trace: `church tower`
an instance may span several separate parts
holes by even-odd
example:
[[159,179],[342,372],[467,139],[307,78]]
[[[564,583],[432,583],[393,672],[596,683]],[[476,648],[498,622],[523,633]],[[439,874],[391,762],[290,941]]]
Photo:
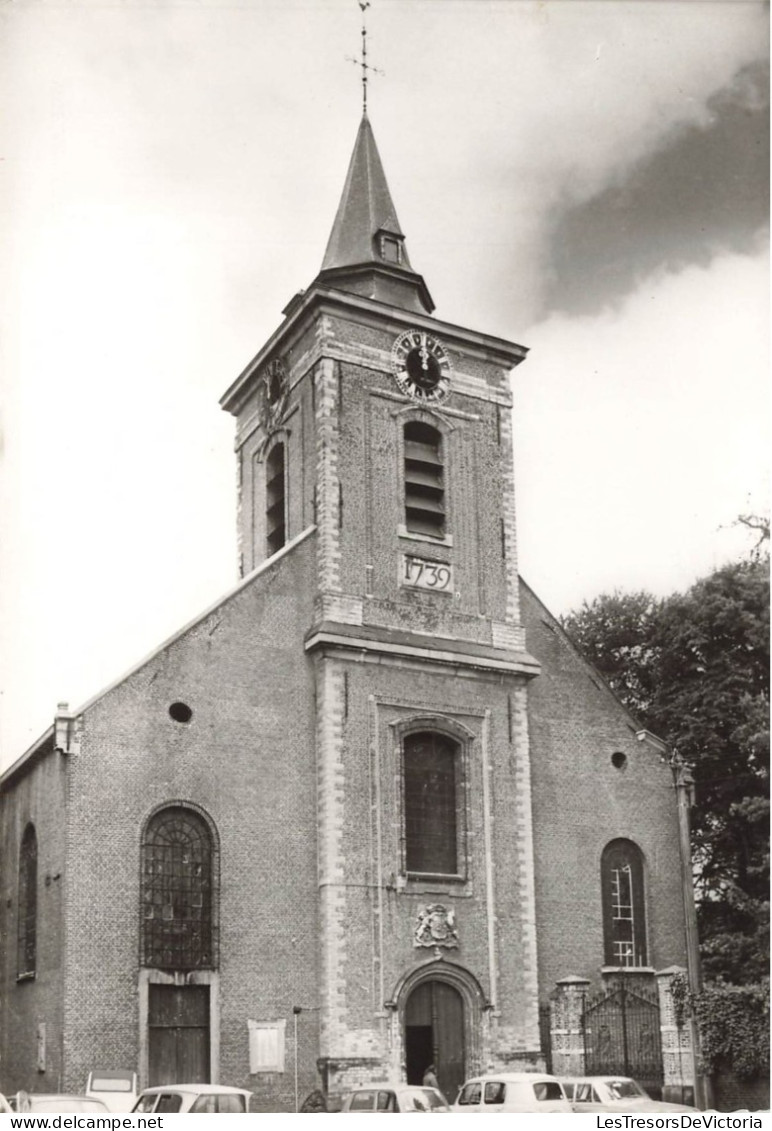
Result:
[[[428,286],[412,265],[368,119],[363,117],[320,273],[286,308],[283,322],[221,400],[236,419],[241,578],[225,595],[80,707],[59,710],[52,726],[0,777],[0,936],[17,944],[0,949],[0,1091],[78,1091],[95,1068],[135,1067],[141,1087],[195,1082],[239,1084],[252,1093],[253,1111],[292,1111],[321,1086],[332,1111],[343,1092],[361,1086],[375,1106],[381,1080],[420,1082],[430,1063],[447,1097],[478,1072],[542,1067],[549,1055],[555,1074],[630,1073],[656,1092],[684,1098],[694,1077],[687,1028],[676,1025],[668,988],[685,956],[678,817],[666,748],[635,721],[570,643],[560,625],[517,574],[509,373],[527,354],[519,345],[435,318]],[[624,1004],[635,997],[635,1037]]]
[[221,405],[236,417],[241,569],[245,576],[275,554],[292,554],[300,541],[314,540],[313,610],[298,663],[309,665],[314,689],[315,749],[306,755],[315,768],[318,878],[319,1069],[331,1093],[378,1078],[419,1079],[433,1061],[443,1090],[452,1097],[465,1076],[490,1064],[515,1067],[538,1064],[539,1036],[527,688],[539,666],[527,652],[519,605],[509,372],[526,357],[524,347],[434,318],[428,285],[412,266],[369,121],[364,113],[320,273],[306,290],[289,301],[282,324],[222,398]]

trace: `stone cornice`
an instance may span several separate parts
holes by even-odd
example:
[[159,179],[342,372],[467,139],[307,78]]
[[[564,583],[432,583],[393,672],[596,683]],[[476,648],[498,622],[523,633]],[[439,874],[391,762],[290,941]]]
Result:
[[370,625],[357,626],[338,622],[324,622],[311,630],[305,638],[305,651],[311,652],[321,649],[347,650],[413,660],[418,659],[438,664],[533,677],[540,673],[540,663],[527,653],[498,649],[472,641],[441,637],[433,637]]
[[396,334],[409,327],[421,328],[443,336],[450,346],[462,347],[466,352],[510,369],[521,363],[527,355],[527,348],[500,338],[439,320],[430,316],[408,311],[364,297],[335,290],[316,283],[289,305],[287,317],[220,399],[220,405],[224,410],[237,414],[250,389],[252,377],[269,356],[280,348],[287,349],[305,329],[311,314],[343,314],[355,321],[360,320],[368,324],[380,323]]

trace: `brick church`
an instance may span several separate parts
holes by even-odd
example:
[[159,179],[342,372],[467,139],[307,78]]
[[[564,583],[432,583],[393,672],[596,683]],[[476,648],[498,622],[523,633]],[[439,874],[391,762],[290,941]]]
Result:
[[367,115],[363,117],[320,272],[286,307],[279,327],[221,398],[236,424],[240,579],[222,599],[80,709],[59,708],[52,726],[0,779],[0,995],[0,1091],[82,1091],[90,1069],[136,1068],[142,1085],[196,1079],[248,1087],[258,1110],[290,1110],[315,1088],[334,1098],[351,1085],[390,1078],[418,1082],[430,1061],[450,1096],[465,1076],[494,1067],[580,1071],[612,1059],[614,1011],[588,1025],[589,1009],[621,992],[655,1010],[624,1045],[657,1054],[659,1088],[680,1098],[692,1082],[687,1034],[676,1028],[665,990],[686,955],[676,792],[666,750],[627,713],[518,574],[510,372],[527,358],[523,346],[437,319],[427,283],[411,264]]

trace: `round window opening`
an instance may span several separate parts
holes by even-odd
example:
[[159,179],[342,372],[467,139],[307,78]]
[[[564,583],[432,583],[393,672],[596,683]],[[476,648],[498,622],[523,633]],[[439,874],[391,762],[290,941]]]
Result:
[[614,767],[619,770],[623,769],[627,763],[627,756],[621,752],[616,752],[612,754],[611,760]]
[[173,720],[179,723],[189,723],[192,717],[193,711],[188,705],[182,702],[174,702],[169,708],[169,714]]

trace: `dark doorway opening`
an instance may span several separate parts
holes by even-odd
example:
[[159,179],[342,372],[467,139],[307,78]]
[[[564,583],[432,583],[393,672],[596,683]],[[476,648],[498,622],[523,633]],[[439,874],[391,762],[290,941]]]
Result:
[[460,993],[452,986],[442,981],[426,981],[417,986],[408,999],[405,1011],[405,1052],[408,1083],[420,1085],[428,1065],[433,1064],[440,1088],[449,1101],[453,1102],[465,1076],[464,1006]]
[[148,1014],[149,1036],[149,1085],[195,1082],[210,1082],[209,986],[183,986],[151,984],[149,988]]

